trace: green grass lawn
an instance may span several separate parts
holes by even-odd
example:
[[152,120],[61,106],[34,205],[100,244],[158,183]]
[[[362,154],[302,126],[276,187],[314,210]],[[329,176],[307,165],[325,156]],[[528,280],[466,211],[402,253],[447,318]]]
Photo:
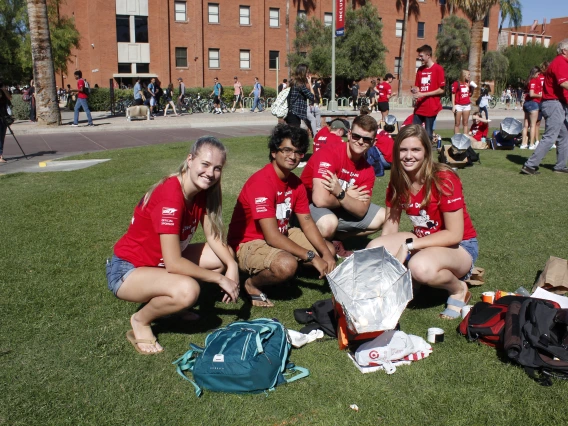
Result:
[[[331,338],[291,352],[291,361],[310,370],[309,378],[279,388],[269,394],[243,395],[219,394],[206,391],[200,399],[195,397],[193,387],[178,376],[170,363],[186,351],[189,343],[203,344],[207,331],[232,321],[266,316],[279,318],[288,328],[299,329],[293,317],[293,310],[331,296],[326,282],[302,276],[295,282],[269,294],[277,306],[272,310],[252,309],[241,301],[231,307],[218,302],[218,289],[204,284],[198,310],[203,319],[192,324],[158,324],[155,329],[166,353],[156,356],[140,356],[125,338],[129,318],[138,305],[118,300],[108,291],[103,266],[115,242],[126,231],[134,206],[150,185],[175,169],[187,153],[188,143],[166,145],[93,153],[79,158],[112,158],[110,162],[75,172],[6,175],[0,177],[0,424],[138,424],[252,425],[419,424],[560,424],[566,416],[568,383],[558,381],[550,388],[541,387],[526,376],[520,368],[502,361],[493,349],[468,342],[454,332],[458,323],[439,319],[446,295],[429,291],[400,317],[401,330],[425,337],[428,326],[442,327],[446,332],[446,342],[435,346],[431,357],[400,368],[391,377],[382,372],[363,375],[358,371]],[[556,154],[546,156],[540,177],[519,175],[520,166],[533,151],[481,151],[481,165],[459,171],[472,220],[479,234],[480,250],[478,265],[487,269],[485,286],[471,289],[476,302],[483,290],[513,290],[522,285],[530,289],[536,275],[550,255],[568,258],[566,219],[568,179],[551,171]],[[225,223],[229,222],[234,202],[246,178],[267,162],[266,139],[258,137],[226,139],[229,155],[223,178]],[[373,201],[383,204],[388,175],[376,180]],[[349,404],[358,404],[360,412],[349,410]],[[201,231],[194,240],[203,240]]]

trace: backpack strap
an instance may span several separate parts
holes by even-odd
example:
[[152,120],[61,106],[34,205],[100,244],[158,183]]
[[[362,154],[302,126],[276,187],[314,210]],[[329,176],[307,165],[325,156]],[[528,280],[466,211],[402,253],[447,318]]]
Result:
[[299,373],[292,377],[288,378],[284,377],[287,383],[291,383],[298,380],[306,377],[310,374],[308,369],[301,367],[295,366],[294,364],[290,363],[287,367],[287,371],[290,371],[284,374],[284,376],[286,376],[292,373]]
[[196,396],[200,397],[202,393],[202,388],[197,385],[194,381],[187,377],[184,373],[186,371],[193,371],[197,356],[203,352],[203,349],[194,345],[189,346],[193,348],[188,351],[181,357],[172,363],[177,366],[176,369],[177,373],[183,378],[191,383],[194,387]]

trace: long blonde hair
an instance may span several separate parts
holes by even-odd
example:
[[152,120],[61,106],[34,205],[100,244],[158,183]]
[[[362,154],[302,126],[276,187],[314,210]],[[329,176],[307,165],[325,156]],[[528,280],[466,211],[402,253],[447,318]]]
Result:
[[402,203],[408,203],[410,200],[410,188],[412,183],[408,175],[401,164],[400,155],[400,146],[403,140],[412,137],[419,139],[425,151],[424,160],[417,174],[418,179],[423,180],[423,184],[425,191],[425,195],[420,207],[423,208],[429,204],[431,198],[432,188],[433,184],[439,193],[447,195],[453,192],[453,187],[437,174],[441,171],[447,171],[454,173],[450,167],[444,164],[434,162],[432,158],[432,148],[431,143],[426,131],[421,125],[414,124],[403,127],[396,138],[393,150],[393,159],[390,178],[390,185],[392,189],[391,203],[393,211],[399,209]]
[[466,76],[471,73],[468,71],[470,70],[462,70],[460,74],[459,81],[462,83],[467,83],[465,82],[469,80],[469,76],[466,80]]
[[[209,218],[214,238],[225,242],[225,234],[222,219],[222,200],[221,177],[215,184],[206,190],[206,213]],[[203,136],[194,143],[191,148],[189,154],[194,159],[199,156],[203,147],[210,147],[219,150],[223,156],[223,165],[226,160],[226,148],[218,139],[212,136]],[[180,178],[182,187],[183,188],[184,181],[188,173],[188,163],[186,158],[180,165],[177,171],[164,177],[150,188],[144,196],[142,208],[145,208],[149,201],[153,192],[158,186],[162,184],[171,177],[176,177]]]

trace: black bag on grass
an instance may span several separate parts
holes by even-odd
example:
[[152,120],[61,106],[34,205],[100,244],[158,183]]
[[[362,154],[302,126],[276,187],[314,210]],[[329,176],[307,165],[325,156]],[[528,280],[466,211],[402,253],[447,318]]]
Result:
[[337,321],[335,314],[333,303],[331,298],[322,300],[316,302],[309,308],[298,309],[294,310],[294,316],[297,322],[301,324],[306,324],[306,326],[301,329],[299,332],[307,334],[313,330],[320,329],[327,335],[334,338],[337,338]]
[[511,304],[507,313],[505,329],[504,348],[509,358],[524,367],[525,372],[543,386],[552,386],[551,377],[568,380],[568,309],[562,309],[554,302],[538,299],[529,298],[522,302],[516,301]]

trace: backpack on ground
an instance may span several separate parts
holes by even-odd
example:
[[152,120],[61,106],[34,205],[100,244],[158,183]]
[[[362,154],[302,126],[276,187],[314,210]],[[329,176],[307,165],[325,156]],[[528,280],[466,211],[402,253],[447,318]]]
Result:
[[294,309],[294,317],[298,323],[306,325],[300,331],[301,333],[308,334],[313,330],[321,330],[329,337],[337,338],[337,331],[338,321],[336,317],[333,300],[329,298],[315,302],[310,308]]
[[552,385],[551,377],[568,380],[568,309],[560,309],[558,304],[551,301],[529,298],[522,302],[516,301],[510,304],[505,323],[504,348],[506,353],[509,358],[522,366],[528,375],[542,385],[547,386]]
[[[209,334],[206,338],[204,349],[190,343],[191,349],[175,362],[178,374],[193,384],[197,396],[202,395],[202,388],[219,392],[242,393],[257,393],[272,389],[283,383],[289,383],[308,376],[309,370],[295,366],[287,360],[291,349],[286,328],[276,320],[261,318],[249,321],[234,322]],[[293,377],[286,378],[286,370],[300,373]],[[185,372],[192,372],[193,381],[186,376]]]
[[281,91],[278,95],[276,99],[272,104],[271,109],[271,113],[278,118],[285,118],[288,113],[288,109],[290,90],[290,86]]
[[30,91],[29,89],[25,89],[22,94],[22,100],[26,102],[29,102],[31,99],[31,97],[29,93]]

